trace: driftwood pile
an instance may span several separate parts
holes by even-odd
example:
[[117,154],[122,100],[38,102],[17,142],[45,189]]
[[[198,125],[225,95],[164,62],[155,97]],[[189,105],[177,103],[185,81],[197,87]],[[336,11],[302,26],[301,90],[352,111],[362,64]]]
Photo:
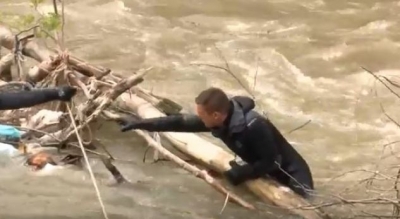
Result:
[[[141,70],[126,78],[119,76],[110,70],[90,64],[64,52],[54,54],[50,51],[39,46],[31,36],[16,38],[12,32],[5,26],[0,26],[0,46],[9,50],[8,54],[2,57],[0,61],[0,84],[15,83],[11,80],[32,81],[36,83],[36,88],[69,84],[79,88],[79,93],[74,99],[71,106],[61,102],[49,103],[27,109],[8,111],[1,113],[1,120],[30,130],[30,141],[43,145],[57,145],[63,148],[70,147],[79,147],[77,143],[76,130],[84,137],[82,141],[87,151],[97,146],[92,140],[95,133],[90,131],[93,124],[101,117],[114,120],[118,119],[123,115],[117,109],[123,109],[132,113],[141,118],[149,118],[163,116],[172,112],[179,112],[181,108],[168,99],[161,99],[136,86],[143,81],[143,77],[150,72],[151,68]],[[159,133],[162,138],[168,141],[177,149],[197,161],[198,167],[187,163],[166,149],[157,141],[144,131],[135,131],[141,136],[156,150],[188,171],[201,178],[225,195],[229,200],[249,209],[256,209],[252,205],[226,189],[220,181],[211,177],[205,169],[211,169],[219,173],[230,169],[229,162],[235,158],[232,154],[218,146],[192,133],[175,133],[171,132]],[[309,203],[292,192],[284,189],[274,181],[262,179],[256,179],[245,183],[246,187],[265,202],[272,203],[302,217],[309,219],[318,219],[329,217],[318,210],[305,210]],[[35,60],[39,63],[31,68],[24,74],[20,62],[26,56]],[[103,157],[106,165],[111,166],[112,157]],[[67,116],[70,108],[74,118],[74,122]],[[16,66],[17,71],[11,71],[12,66]],[[85,140],[85,136],[89,136],[89,140]]]

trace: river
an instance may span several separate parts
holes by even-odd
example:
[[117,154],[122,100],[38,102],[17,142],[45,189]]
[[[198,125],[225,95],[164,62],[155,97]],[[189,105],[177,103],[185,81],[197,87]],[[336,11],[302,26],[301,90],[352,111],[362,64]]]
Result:
[[[225,58],[236,77],[249,87],[258,102],[258,110],[265,112],[271,120],[287,137],[310,164],[318,191],[327,194],[337,193],[349,185],[358,181],[365,173],[349,174],[335,180],[329,179],[347,171],[362,169],[374,170],[376,162],[387,166],[397,160],[393,156],[379,162],[380,156],[390,154],[389,149],[382,153],[384,144],[397,140],[399,128],[385,117],[380,107],[381,102],[387,113],[397,120],[397,98],[360,67],[365,67],[379,74],[392,77],[399,74],[400,40],[400,0],[375,1],[371,0],[204,0],[127,0],[123,1],[99,0],[68,0],[66,4],[66,44],[71,53],[94,64],[102,65],[127,76],[139,68],[153,66],[156,70],[147,76],[143,85],[158,95],[167,96],[181,104],[189,111],[193,110],[194,96],[206,87],[215,86],[223,88],[231,95],[248,94],[233,76],[222,70],[199,65],[206,64],[225,66]],[[278,218],[276,210],[258,203],[266,212],[250,212],[230,203],[223,213],[219,215],[225,199],[202,181],[188,174],[169,162],[151,163],[141,163],[146,144],[141,139],[129,133],[120,134],[116,125],[109,124],[102,138],[115,157],[132,162],[116,162],[117,167],[133,184],[116,187],[105,186],[109,176],[97,159],[92,161],[106,207],[111,219],[126,218],[256,218]],[[0,169],[0,218],[101,218],[101,212],[89,176],[86,172],[68,171],[49,177],[33,177],[17,165]],[[28,0],[0,0],[0,12],[11,14],[27,14],[32,12]],[[349,198],[362,198],[365,194],[365,189],[358,192],[347,192]],[[335,218],[350,217],[347,210],[336,209],[331,212],[338,212]],[[43,11],[52,11],[51,0],[38,8]],[[288,132],[310,120],[309,124],[291,133]],[[242,191],[247,200],[258,200]],[[385,207],[377,211],[389,212]]]

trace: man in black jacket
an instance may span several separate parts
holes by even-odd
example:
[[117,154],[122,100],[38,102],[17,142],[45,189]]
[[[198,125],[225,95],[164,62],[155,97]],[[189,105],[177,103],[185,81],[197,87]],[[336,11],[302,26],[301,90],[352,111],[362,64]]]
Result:
[[0,110],[7,110],[23,108],[30,107],[40,104],[56,100],[65,101],[70,101],[72,97],[76,94],[76,89],[72,87],[68,86],[64,86],[62,87],[50,88],[33,90],[8,93],[0,93]]
[[166,131],[177,132],[211,132],[213,136],[218,138],[224,142],[228,148],[241,158],[247,164],[241,165],[234,161],[229,162],[232,168],[224,174],[233,185],[237,185],[249,179],[254,179],[260,177],[269,176],[275,179],[282,184],[289,187],[298,194],[304,197],[308,197],[309,193],[313,188],[313,182],[310,170],[306,162],[301,156],[290,144],[270,121],[253,110],[255,106],[254,101],[247,97],[237,96],[229,99],[223,91],[217,88],[209,88],[200,93],[195,100],[197,107],[197,115],[172,115],[165,117],[147,119],[139,121],[134,119],[126,119],[122,121],[122,132],[134,129],[141,129],[156,132],[162,132]]

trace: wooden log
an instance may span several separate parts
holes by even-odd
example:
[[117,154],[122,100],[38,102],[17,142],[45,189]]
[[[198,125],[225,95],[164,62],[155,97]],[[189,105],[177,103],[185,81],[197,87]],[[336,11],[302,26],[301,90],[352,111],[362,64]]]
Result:
[[[230,169],[229,161],[233,160],[234,156],[226,151],[222,148],[209,142],[195,134],[189,133],[164,132],[160,134],[168,140],[180,151],[189,156],[194,158],[201,163],[206,165],[217,172],[221,173]],[[285,187],[281,186],[277,183],[275,181],[263,179],[257,179],[255,180],[250,180],[244,183],[248,189],[266,202],[271,202],[278,206],[288,210],[307,219],[316,219],[329,218],[329,216],[318,210],[305,210],[300,208],[303,206],[309,206],[310,203]],[[131,95],[124,93],[114,102],[119,107],[130,110],[135,113],[140,117],[144,119],[164,116],[164,114],[157,110],[154,106],[143,99],[135,95]]]
[[151,135],[139,130],[135,131],[146,140],[149,144],[149,145],[157,150],[167,158],[172,161],[173,161],[179,165],[184,169],[205,181],[213,187],[218,191],[228,196],[230,200],[248,209],[253,210],[255,209],[255,207],[242,199],[238,196],[230,192],[222,186],[223,185],[209,175],[206,170],[201,170],[194,166],[189,164],[182,159],[176,156],[167,150],[154,140],[149,136]]
[[74,70],[79,72],[86,76],[91,77],[95,77],[96,79],[100,79],[111,72],[111,70],[100,67],[94,66],[76,57],[70,57],[68,61],[68,64],[71,65]]
[[10,81],[12,80],[11,69],[12,63],[13,65],[14,55],[11,53],[8,54],[0,59],[0,79],[6,81]]
[[[22,44],[22,52],[23,54],[32,58],[40,62],[47,60],[48,60],[52,53],[52,52],[44,48],[40,48],[37,43],[33,40],[29,39],[26,39],[21,42]],[[15,39],[14,35],[11,30],[7,27],[3,25],[0,25],[0,46],[12,51],[14,50],[15,43]]]
[[[44,62],[51,62],[50,58],[56,55],[55,53],[45,48],[41,47],[36,43],[34,39],[25,39],[21,42],[22,46],[22,54],[27,56],[41,63]],[[97,80],[112,72],[108,69],[91,65],[80,59],[76,57],[71,56],[68,60],[68,64],[70,64],[74,70],[75,70],[86,76],[91,77],[96,77]],[[9,50],[13,51],[15,44],[15,40],[14,33],[7,27],[3,25],[0,25],[0,47],[3,47]]]

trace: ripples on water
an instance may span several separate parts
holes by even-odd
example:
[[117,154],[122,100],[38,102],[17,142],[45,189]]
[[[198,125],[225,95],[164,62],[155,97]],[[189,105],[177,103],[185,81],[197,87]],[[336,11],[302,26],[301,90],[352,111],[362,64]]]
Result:
[[[224,66],[220,53],[226,58],[233,72],[253,90],[260,107],[283,132],[287,132],[309,120],[313,120],[309,125],[287,136],[309,162],[314,174],[317,185],[323,193],[349,184],[361,176],[349,176],[342,178],[339,185],[325,184],[330,177],[351,169],[368,168],[377,160],[384,144],[396,139],[398,129],[383,116],[378,103],[382,101],[387,112],[396,118],[396,99],[379,84],[375,85],[372,77],[361,70],[359,66],[364,66],[383,75],[390,76],[397,75],[400,65],[398,61],[400,33],[399,18],[400,2],[392,0],[379,1],[367,0],[301,0],[251,0],[205,0],[167,1],[153,0],[141,1],[69,0],[66,9],[68,46],[71,52],[94,63],[109,67],[126,75],[140,67],[154,65],[158,71],[148,76],[143,86],[151,88],[159,95],[169,95],[191,111],[194,96],[207,86],[221,86],[233,95],[246,93],[230,75],[220,70],[194,65],[202,63]],[[113,188],[101,186],[108,211],[115,214],[113,218],[216,218],[267,217],[245,211],[234,205],[229,205],[224,215],[218,215],[224,199],[201,181],[192,177],[170,164],[141,164],[144,142],[123,135],[114,133],[105,141],[117,157],[134,160],[134,163],[118,163],[118,167],[132,182],[141,181],[131,187]],[[44,214],[51,218],[94,218],[101,214],[87,174],[78,172],[73,172],[55,177],[26,177],[26,173],[18,169],[2,168],[0,213],[8,218],[44,218]],[[9,13],[28,13],[27,1],[0,1],[0,10]],[[100,181],[105,182],[109,176],[97,162],[93,161]],[[43,11],[52,11],[51,4],[38,8]],[[112,132],[118,132],[113,125]]]

